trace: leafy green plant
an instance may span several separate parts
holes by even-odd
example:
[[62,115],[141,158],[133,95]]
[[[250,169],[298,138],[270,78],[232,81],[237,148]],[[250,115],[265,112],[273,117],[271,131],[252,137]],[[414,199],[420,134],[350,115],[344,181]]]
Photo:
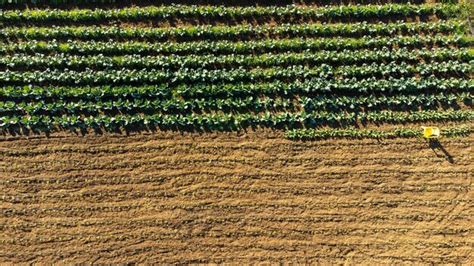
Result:
[[307,97],[312,98],[320,96],[334,95],[341,97],[345,95],[368,95],[377,96],[404,95],[431,94],[436,93],[471,92],[474,88],[474,82],[469,79],[448,78],[448,79],[429,77],[424,79],[408,78],[390,78],[381,80],[370,78],[360,80],[350,79],[327,80],[320,78],[308,79],[304,81],[294,80],[288,83],[280,81],[263,82],[259,83],[243,82],[232,84],[227,83],[183,85],[172,86],[166,83],[147,86],[75,86],[71,87],[51,86],[6,86],[0,88],[0,99],[15,102],[41,100],[49,101],[62,100],[66,101],[75,100],[83,100],[88,101],[113,99],[117,98],[132,99],[169,99],[173,96],[186,99],[206,99],[255,97],[266,96],[273,97],[278,96],[291,98],[300,97]]
[[73,41],[59,42],[55,40],[41,41],[34,40],[22,42],[6,42],[0,43],[0,54],[19,53],[62,53],[84,55],[102,54],[107,55],[125,55],[129,54],[150,55],[161,55],[212,54],[216,55],[231,54],[253,54],[273,52],[275,53],[292,52],[317,51],[321,50],[338,51],[363,49],[396,48],[402,47],[411,48],[438,46],[439,47],[469,47],[473,45],[473,38],[461,35],[449,36],[437,35],[431,36],[397,36],[392,38],[382,37],[344,38],[339,37],[329,38],[309,38],[305,39],[297,38],[276,40],[272,39],[241,41],[236,42],[230,41],[225,41],[167,42],[160,43],[129,41],[122,42],[110,41]]
[[[343,138],[360,139],[364,138],[373,139],[408,138],[422,137],[423,133],[421,129],[405,128],[399,128],[389,131],[385,131],[374,129],[360,129],[354,128],[336,129],[293,129],[286,132],[286,137],[293,140],[316,140],[320,139]],[[459,137],[469,135],[472,131],[471,127],[463,126],[457,127],[442,128],[442,135],[446,137]]]
[[265,25],[254,26],[250,25],[224,26],[195,26],[175,28],[156,28],[100,26],[22,27],[4,27],[0,29],[0,39],[41,39],[45,40],[56,39],[101,40],[119,39],[148,40],[158,41],[177,40],[185,41],[194,40],[235,40],[267,37],[290,38],[302,36],[309,37],[337,37],[392,36],[422,33],[428,34],[459,34],[465,32],[467,25],[464,21],[450,20],[449,21],[427,22],[416,23],[412,22],[386,23],[369,24],[364,22],[360,23],[346,24],[285,24],[273,26]]
[[223,69],[212,70],[204,69],[193,69],[183,68],[176,71],[165,69],[129,69],[94,71],[89,69],[81,72],[69,70],[57,70],[31,71],[20,72],[16,71],[0,71],[0,83],[19,85],[28,84],[91,85],[122,84],[158,84],[162,83],[183,84],[210,83],[228,82],[229,83],[266,81],[273,80],[306,79],[319,77],[324,78],[340,77],[361,79],[369,77],[409,77],[418,74],[424,76],[439,74],[450,76],[468,77],[472,70],[472,64],[455,61],[447,61],[434,65],[427,64],[409,65],[404,63],[398,64],[392,63],[379,65],[375,64],[358,66],[344,66],[336,68],[323,64],[319,67],[313,68],[294,65],[287,67],[256,68],[250,69],[239,68],[227,70]]
[[[38,55],[17,54],[9,56],[0,57],[0,68],[17,69],[21,70],[54,68],[81,69],[88,68],[96,70],[125,68],[142,69],[164,68],[168,69],[191,68],[206,68],[211,69],[240,67],[262,67],[323,64],[338,65],[347,65],[369,63],[381,63],[386,62],[395,63],[417,63],[421,60],[428,62],[441,62],[449,60],[463,61],[468,62],[474,58],[474,54],[470,54],[468,49],[453,50],[449,48],[410,50],[405,48],[397,49],[384,49],[352,51],[354,50],[332,51],[322,51],[310,54],[306,53],[294,53],[290,52],[278,54],[241,55],[237,54],[223,55],[218,57],[214,55],[161,56],[150,56],[130,55],[109,57],[101,55],[88,56],[66,55],[68,54]],[[423,71],[435,71],[431,68]]]
[[0,22],[8,23],[21,22],[34,22],[41,23],[50,21],[59,22],[71,21],[76,23],[95,22],[104,22],[117,20],[128,21],[179,19],[189,18],[194,19],[251,19],[257,17],[268,17],[279,18],[290,17],[294,19],[313,19],[322,20],[348,18],[363,20],[373,18],[379,18],[395,16],[430,16],[435,15],[441,18],[450,18],[459,16],[463,9],[462,5],[444,4],[423,4],[419,5],[405,4],[387,4],[383,5],[367,5],[329,6],[325,7],[301,6],[292,5],[288,6],[270,6],[266,7],[258,6],[245,7],[231,6],[206,6],[184,5],[171,5],[136,7],[128,7],[120,9],[74,9],[70,10],[52,9],[36,9],[19,11],[13,10],[1,11],[0,16]]
[[474,118],[474,111],[464,111],[451,110],[442,112],[432,111],[400,112],[389,111],[358,113],[338,113],[330,112],[304,113],[292,113],[288,112],[276,113],[266,112],[262,114],[247,113],[241,114],[214,113],[199,115],[194,113],[190,114],[184,114],[122,115],[110,116],[106,115],[88,116],[72,115],[52,116],[37,115],[21,116],[0,116],[0,130],[8,130],[25,128],[30,129],[38,128],[51,130],[70,129],[102,128],[108,130],[156,127],[167,130],[172,129],[229,131],[250,127],[291,128],[298,126],[304,126],[313,127],[323,125],[347,125],[354,124],[357,120],[375,123],[389,123],[393,124],[433,121],[441,122],[446,121],[468,121]]

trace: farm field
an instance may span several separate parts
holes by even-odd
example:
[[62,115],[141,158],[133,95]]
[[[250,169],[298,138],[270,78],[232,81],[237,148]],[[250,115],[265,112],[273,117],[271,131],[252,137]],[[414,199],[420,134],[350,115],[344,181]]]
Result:
[[421,140],[337,140],[310,142],[293,142],[274,132],[250,132],[246,134],[229,133],[207,134],[157,134],[126,136],[79,137],[67,136],[4,141],[0,145],[0,189],[2,193],[1,215],[0,260],[12,262],[76,262],[117,263],[121,262],[206,263],[297,262],[318,263],[467,263],[473,259],[472,244],[473,234],[472,146],[474,139],[470,137],[443,141],[444,147],[454,159],[451,163],[437,150],[439,157]]
[[[406,129],[419,128],[419,123],[465,123],[472,120],[472,37],[468,34],[470,27],[466,19],[468,11],[466,5],[449,3],[404,3],[369,5],[285,5],[263,6],[201,5],[152,5],[81,9],[57,9],[52,3],[50,8],[28,9],[6,9],[0,13],[0,55],[1,111],[0,130],[7,135],[30,135],[63,131],[97,132],[174,130],[179,131],[236,131],[251,128],[268,128],[284,130],[342,128],[346,130],[362,126],[399,125]],[[455,126],[447,130],[450,136],[468,135],[472,129]]]
[[[295,1],[81,0],[0,0],[0,263],[158,263],[165,264],[286,262],[320,264],[470,264],[474,260],[473,193],[474,163],[472,156],[474,110],[472,106],[474,53],[471,21],[473,5],[465,1],[379,0]],[[424,139],[422,126],[440,127],[441,138],[433,140]]]

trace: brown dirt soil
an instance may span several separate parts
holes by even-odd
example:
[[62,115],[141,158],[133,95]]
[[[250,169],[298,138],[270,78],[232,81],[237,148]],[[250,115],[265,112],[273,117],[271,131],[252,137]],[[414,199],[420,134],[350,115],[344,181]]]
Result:
[[279,132],[258,131],[248,133],[194,134],[160,133],[125,136],[117,135],[80,137],[62,134],[49,137],[21,138],[2,138],[0,142],[0,261],[16,263],[79,263],[83,262],[108,263],[138,262],[157,263],[232,263],[269,262],[374,264],[389,263],[468,263],[473,261],[474,224],[472,220],[474,208],[472,145],[474,137],[441,140],[441,144],[452,157],[451,163],[438,149],[435,154],[423,140],[338,140],[307,142],[294,142],[284,139]]

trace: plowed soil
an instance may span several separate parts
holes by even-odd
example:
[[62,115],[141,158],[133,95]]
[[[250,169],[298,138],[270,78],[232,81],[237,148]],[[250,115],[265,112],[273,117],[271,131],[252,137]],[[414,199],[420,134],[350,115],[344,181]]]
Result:
[[279,132],[258,131],[247,133],[194,134],[164,133],[81,137],[63,134],[49,137],[19,138],[3,137],[0,141],[0,261],[18,263],[32,262],[43,263],[129,263],[235,263],[268,262],[377,264],[384,263],[468,263],[473,261],[474,229],[473,215],[474,208],[472,144],[474,137],[441,140],[442,149],[431,150],[423,140],[339,140],[300,142],[286,141]]

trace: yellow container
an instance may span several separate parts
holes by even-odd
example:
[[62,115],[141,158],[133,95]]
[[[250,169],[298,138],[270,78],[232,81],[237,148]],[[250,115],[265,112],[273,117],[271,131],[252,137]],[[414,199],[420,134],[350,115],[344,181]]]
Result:
[[430,139],[433,138],[438,138],[440,135],[440,129],[437,127],[422,127],[423,131],[423,134],[424,138]]

